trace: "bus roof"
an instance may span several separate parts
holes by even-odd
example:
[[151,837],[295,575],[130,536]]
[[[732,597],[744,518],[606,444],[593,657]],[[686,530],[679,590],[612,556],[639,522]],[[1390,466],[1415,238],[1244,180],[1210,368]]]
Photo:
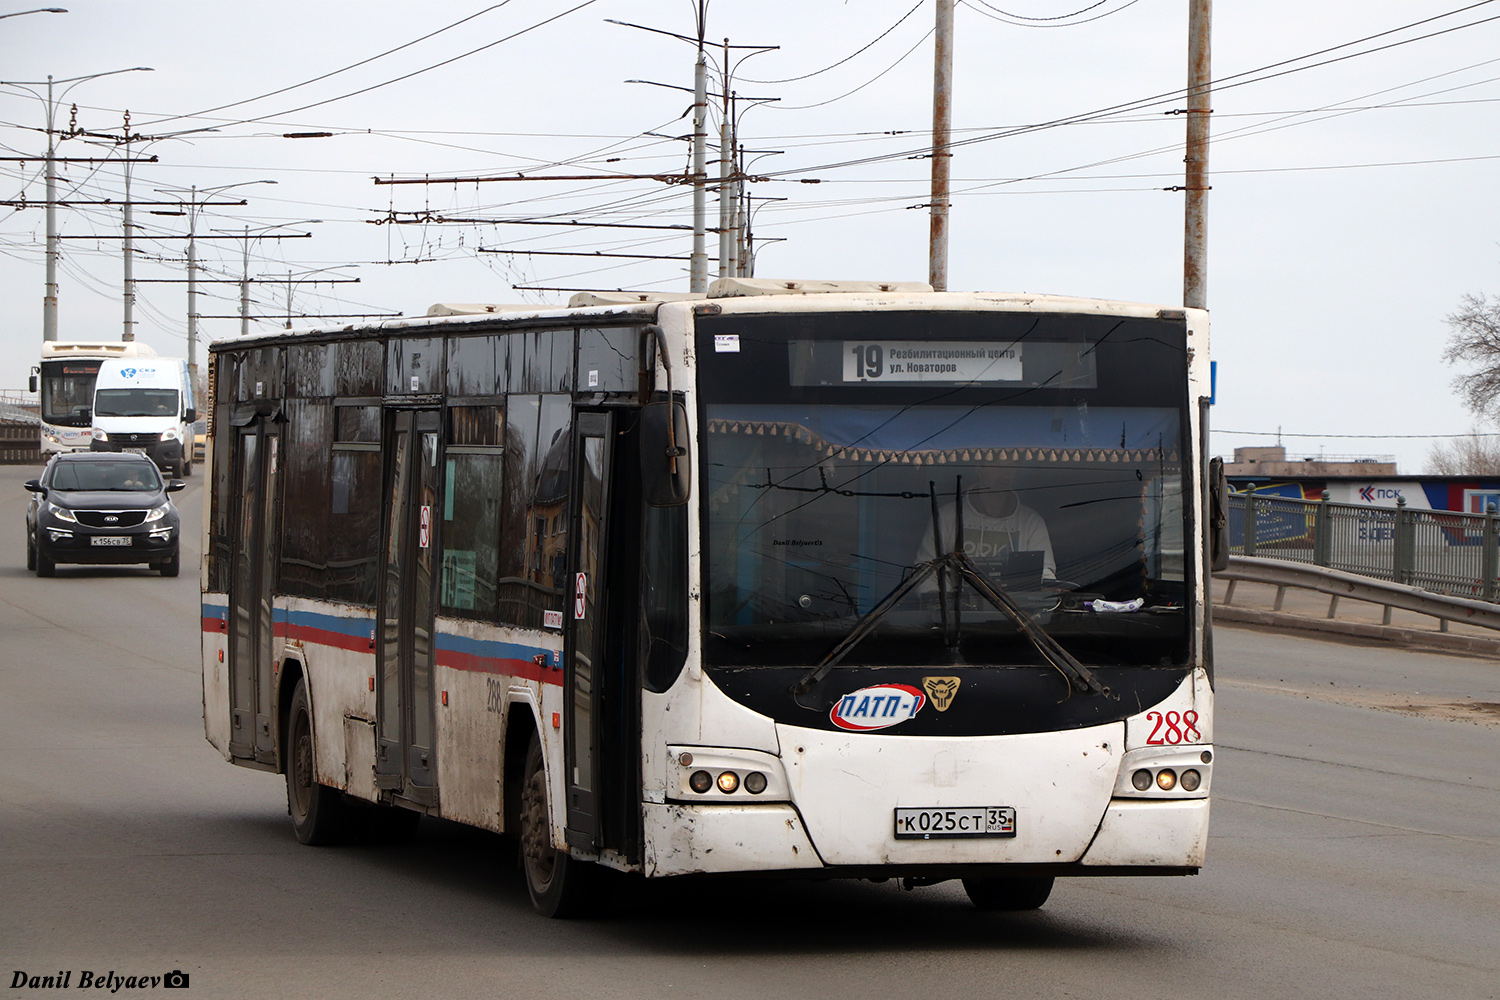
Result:
[[690,310],[741,314],[752,313],[827,312],[897,309],[944,311],[1063,312],[1121,316],[1183,319],[1192,311],[1176,306],[1038,293],[936,292],[922,282],[832,281],[726,278],[713,281],[707,294],[609,291],[575,293],[567,304],[492,304],[440,303],[428,308],[427,315],[293,330],[277,330],[211,343],[211,351],[291,339],[355,337],[384,334],[416,333],[434,325],[450,329],[461,325],[519,327],[571,319],[575,321],[654,322],[662,310]]
[[106,359],[120,357],[157,357],[157,352],[148,345],[140,342],[110,341],[79,342],[43,341],[41,356],[43,360],[70,358]]

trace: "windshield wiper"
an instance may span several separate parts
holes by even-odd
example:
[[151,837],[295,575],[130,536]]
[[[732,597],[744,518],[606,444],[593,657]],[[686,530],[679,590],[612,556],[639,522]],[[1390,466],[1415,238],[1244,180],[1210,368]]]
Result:
[[1011,619],[1042,656],[1045,661],[1065,677],[1071,688],[1108,697],[1110,691],[1089,668],[1076,659],[1039,625],[1027,611],[1015,603],[998,584],[983,573],[962,550],[944,554],[914,567],[914,572],[863,617],[850,632],[822,661],[799,680],[792,689],[796,694],[806,693],[840,663],[875,627],[886,614],[925,580],[941,569],[950,568],[965,580],[992,605]]
[[1030,614],[1014,602],[998,584],[978,569],[964,552],[958,551],[950,555],[957,563],[964,578],[988,601],[1011,618],[1049,664],[1063,674],[1073,688],[1105,696],[1110,694],[1109,688],[1101,683],[1089,668],[1076,659],[1049,634],[1045,632]]
[[[914,572],[863,617],[843,640],[816,666],[792,686],[793,693],[801,694],[807,692],[841,662],[855,646],[871,633],[882,618],[908,594],[934,573],[939,575],[938,600],[943,631],[950,650],[957,651],[962,635],[961,583],[965,580],[994,607],[1010,618],[1046,661],[1068,681],[1070,688],[1105,696],[1110,693],[1093,672],[1074,657],[1043,629],[1029,613],[1013,601],[1001,586],[977,567],[964,551],[962,541],[964,537],[962,477],[955,479],[954,541],[952,550],[913,567]],[[930,483],[934,547],[941,533],[935,481]],[[948,603],[947,569],[953,572],[953,602],[951,624]]]

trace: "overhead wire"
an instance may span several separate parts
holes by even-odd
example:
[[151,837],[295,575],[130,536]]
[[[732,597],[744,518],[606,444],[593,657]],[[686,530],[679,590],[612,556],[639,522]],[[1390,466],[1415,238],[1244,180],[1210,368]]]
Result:
[[[1006,17],[999,17],[980,8],[967,0],[957,0],[960,4],[982,15],[998,21],[1020,27],[1041,28],[1071,27],[1090,23],[1117,14],[1140,1],[1128,0],[1121,7],[1082,20],[1059,23],[1065,18],[1073,17],[1098,7],[1109,0],[1103,0],[1075,13],[1054,18],[1030,18],[1002,11],[981,0],[976,0],[980,5]],[[1058,23],[1031,23],[1033,22],[1060,22]]]
[[890,34],[925,4],[927,0],[920,1],[903,15],[893,24],[882,32],[873,40],[850,55],[818,70],[785,79],[764,80],[741,78],[744,82],[760,85],[773,85],[802,81],[829,71],[850,61],[866,51]]
[[253,97],[221,105],[195,113],[167,117],[141,123],[140,127],[145,128],[171,121],[197,119],[210,114],[262,100],[323,81],[376,61],[428,40],[509,4],[512,0],[501,1],[464,18],[398,46],[336,70],[329,71],[313,78]]

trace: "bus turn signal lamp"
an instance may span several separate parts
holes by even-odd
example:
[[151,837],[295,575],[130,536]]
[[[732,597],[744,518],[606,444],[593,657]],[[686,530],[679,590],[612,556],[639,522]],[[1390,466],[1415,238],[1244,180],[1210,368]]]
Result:
[[743,785],[747,792],[758,795],[766,789],[767,785],[767,778],[763,773],[756,771],[750,773],[745,777]]
[[739,776],[734,771],[725,771],[720,774],[717,779],[717,784],[720,791],[730,795],[738,789],[740,782]]
[[1146,769],[1141,769],[1134,772],[1132,776],[1132,784],[1135,789],[1143,792],[1149,789],[1153,782],[1153,777],[1150,771]]
[[1177,777],[1175,772],[1169,768],[1165,768],[1157,773],[1156,780],[1158,787],[1165,791],[1170,791],[1177,785]]
[[689,784],[693,791],[701,794],[707,792],[713,785],[713,777],[706,771],[700,770],[694,772],[689,779]]
[[1183,772],[1180,778],[1180,787],[1185,791],[1192,792],[1197,790],[1201,784],[1201,775],[1196,769],[1190,769]]

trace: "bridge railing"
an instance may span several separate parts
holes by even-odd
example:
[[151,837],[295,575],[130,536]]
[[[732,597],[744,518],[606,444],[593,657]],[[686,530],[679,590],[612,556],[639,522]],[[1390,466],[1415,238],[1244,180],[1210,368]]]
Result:
[[1500,515],[1418,510],[1408,508],[1403,498],[1395,508],[1380,508],[1318,500],[1305,500],[1243,492],[1228,497],[1232,553],[1293,561],[1420,589],[1431,593],[1494,601],[1500,596]]

